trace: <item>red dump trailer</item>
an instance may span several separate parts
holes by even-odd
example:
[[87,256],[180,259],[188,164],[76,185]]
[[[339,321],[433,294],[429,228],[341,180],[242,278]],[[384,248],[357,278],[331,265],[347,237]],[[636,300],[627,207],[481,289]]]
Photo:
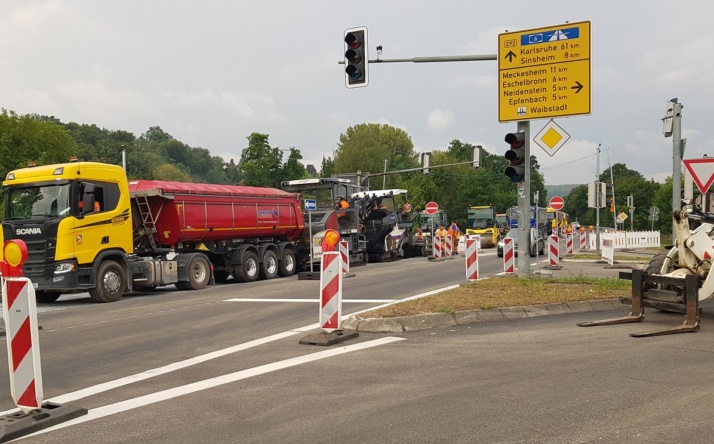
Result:
[[223,282],[231,275],[240,281],[254,281],[260,277],[269,278],[293,275],[296,270],[296,242],[304,230],[304,219],[301,211],[299,194],[270,188],[148,180],[129,181],[135,240],[135,253],[142,256],[195,253],[204,254],[211,263],[216,282]]

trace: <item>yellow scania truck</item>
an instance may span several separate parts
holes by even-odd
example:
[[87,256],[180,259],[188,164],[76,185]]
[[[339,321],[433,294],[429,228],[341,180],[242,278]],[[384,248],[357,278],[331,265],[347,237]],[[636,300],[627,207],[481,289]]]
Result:
[[91,162],[71,162],[63,164],[18,169],[8,173],[3,184],[3,240],[22,239],[28,247],[28,258],[23,267],[24,275],[32,280],[39,302],[53,302],[64,293],[87,292],[97,302],[111,302],[120,299],[124,293],[133,289],[149,290],[172,283],[180,290],[204,289],[213,279],[219,283],[232,276],[238,281],[250,282],[257,279],[292,275],[296,268],[296,239],[303,235],[304,224],[299,194],[268,188],[147,180],[129,181],[120,166]]

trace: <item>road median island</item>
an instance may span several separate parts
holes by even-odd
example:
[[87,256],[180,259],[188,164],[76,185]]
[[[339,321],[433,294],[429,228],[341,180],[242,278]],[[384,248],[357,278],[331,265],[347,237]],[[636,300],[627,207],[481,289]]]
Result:
[[631,294],[631,282],[613,277],[591,277],[582,275],[570,276],[534,276],[533,277],[499,276],[467,283],[453,289],[363,312],[350,316],[343,324],[343,328],[366,332],[406,332],[446,326],[519,319],[557,314],[612,310],[625,307],[619,301],[618,297]]

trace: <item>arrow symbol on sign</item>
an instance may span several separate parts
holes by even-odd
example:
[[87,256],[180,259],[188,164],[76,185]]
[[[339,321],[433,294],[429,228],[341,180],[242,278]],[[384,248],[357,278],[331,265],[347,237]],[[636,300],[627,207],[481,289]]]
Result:
[[513,51],[509,51],[505,56],[504,58],[508,59],[509,62],[512,62],[513,58],[517,57],[516,56],[516,55]]
[[579,81],[576,81],[576,86],[572,86],[571,89],[576,89],[575,93],[577,94],[578,93],[582,90],[583,86]]

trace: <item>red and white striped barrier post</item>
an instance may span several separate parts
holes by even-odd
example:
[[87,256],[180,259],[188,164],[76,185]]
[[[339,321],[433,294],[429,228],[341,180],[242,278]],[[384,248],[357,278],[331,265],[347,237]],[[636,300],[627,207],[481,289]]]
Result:
[[548,237],[548,251],[549,265],[549,269],[560,269],[561,267],[559,264],[559,237],[556,235],[552,235]]
[[323,252],[321,260],[320,289],[320,304],[319,323],[323,331],[329,333],[340,329],[340,324],[342,308],[342,262],[340,252]]
[[35,293],[32,283],[27,277],[9,277],[3,279],[3,312],[6,328],[11,395],[17,407],[26,413],[41,407],[43,399],[43,391],[38,332]]
[[504,240],[503,256],[504,270],[505,273],[515,273],[514,249],[514,245],[513,238],[507,237]]
[[466,271],[466,279],[470,281],[478,280],[478,252],[480,241],[478,234],[477,236],[468,236],[465,240],[465,249],[466,253],[465,257]]
[[342,273],[343,277],[351,277],[355,275],[350,274],[349,249],[348,242],[344,240],[339,240],[339,250],[341,258]]
[[571,255],[573,254],[573,233],[571,232],[566,234],[566,254]]
[[588,248],[586,240],[586,236],[584,227],[581,227],[579,234],[580,246],[579,251],[588,250]]
[[23,412],[27,413],[41,407],[43,399],[43,390],[41,370],[35,292],[31,281],[27,278],[22,276],[22,266],[27,258],[27,248],[23,240],[13,240],[5,243],[4,248],[4,258],[0,265],[2,276],[2,306],[7,338],[8,361],[11,390],[11,395],[15,403]]
[[442,255],[441,252],[441,241],[439,236],[435,234],[433,237],[433,259],[438,260],[440,260]]
[[452,258],[453,246],[453,237],[449,235],[447,235],[445,239],[444,257],[447,258]]

